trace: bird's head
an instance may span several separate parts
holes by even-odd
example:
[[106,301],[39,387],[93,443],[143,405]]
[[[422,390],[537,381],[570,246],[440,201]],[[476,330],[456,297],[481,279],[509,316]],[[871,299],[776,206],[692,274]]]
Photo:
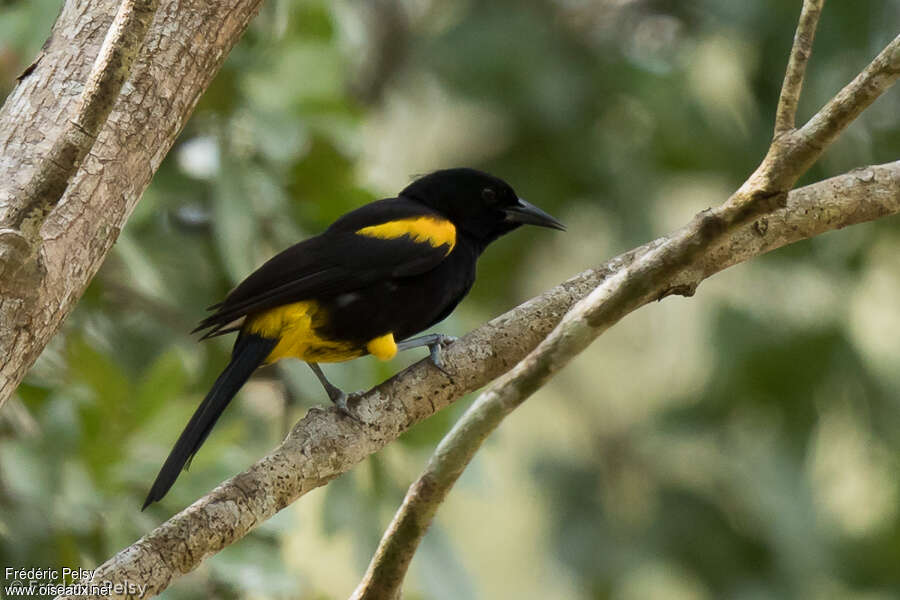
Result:
[[448,218],[458,228],[476,240],[486,245],[500,236],[526,223],[565,231],[563,224],[542,210],[518,197],[510,185],[495,176],[470,168],[453,168],[433,172],[418,179],[404,189],[399,196],[414,200],[436,210]]

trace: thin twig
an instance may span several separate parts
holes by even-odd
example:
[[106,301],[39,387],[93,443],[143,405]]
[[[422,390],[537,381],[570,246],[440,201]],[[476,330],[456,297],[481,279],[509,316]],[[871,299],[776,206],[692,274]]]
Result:
[[785,133],[793,130],[795,126],[796,115],[803,84],[804,75],[811,53],[817,25],[822,11],[825,0],[804,0],[795,34],[787,68],[776,110],[774,135],[776,138]]
[[729,202],[739,201],[751,190],[773,197],[782,197],[815,162],[825,150],[862,112],[895,83],[900,75],[900,35],[898,35],[867,65],[865,69],[841,90],[802,127],[774,138],[767,155],[761,164]]
[[810,149],[809,155],[806,159],[811,165],[851,122],[897,81],[900,76],[900,35],[898,35],[874,58],[868,66],[839,92],[801,128],[792,135],[797,143],[806,146]]

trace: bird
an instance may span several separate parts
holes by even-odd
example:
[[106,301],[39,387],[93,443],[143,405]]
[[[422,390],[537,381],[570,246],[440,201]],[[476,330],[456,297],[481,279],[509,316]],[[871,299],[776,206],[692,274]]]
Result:
[[443,371],[441,351],[456,339],[439,333],[411,337],[445,319],[469,292],[476,278],[476,261],[490,243],[525,224],[564,230],[563,223],[518,196],[511,186],[500,178],[472,168],[462,167],[439,170],[415,179],[395,197],[375,201],[342,215],[322,233],[298,243],[275,255],[234,288],[191,333],[203,332],[201,340],[238,331],[229,362],[187,424],[161,468],[141,510],[164,497],[201,446],[229,402],[257,368],[289,357],[306,361],[339,411],[352,417],[346,394],[328,380],[318,363],[341,362],[370,354],[387,361],[400,351],[427,346],[432,364]]

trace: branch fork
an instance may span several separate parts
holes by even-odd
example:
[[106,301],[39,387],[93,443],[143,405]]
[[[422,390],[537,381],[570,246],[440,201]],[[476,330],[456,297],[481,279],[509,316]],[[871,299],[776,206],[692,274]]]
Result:
[[[699,213],[685,228],[669,236],[664,243],[635,258],[632,264],[610,277],[570,310],[550,335],[520,363],[483,392],[440,443],[418,480],[412,484],[384,535],[363,578],[350,600],[393,600],[400,597],[401,586],[415,551],[442,501],[489,434],[512,411],[601,334],[627,314],[651,300],[674,294],[692,295],[702,279],[717,271],[701,268],[704,257],[743,228],[760,239],[782,232],[770,231],[769,216],[788,219],[790,191],[800,177],[854,118],[897,79],[900,62],[900,36],[894,39],[869,66],[804,126],[797,130],[795,122],[804,76],[824,0],[804,0],[777,108],[773,140],[764,160],[745,182],[722,206]],[[653,298],[645,290],[662,287]],[[899,192],[893,202],[900,202]]]

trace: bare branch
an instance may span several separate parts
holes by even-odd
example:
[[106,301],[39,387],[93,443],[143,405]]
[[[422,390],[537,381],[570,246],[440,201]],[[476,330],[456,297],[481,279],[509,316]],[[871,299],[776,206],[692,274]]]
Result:
[[798,131],[794,135],[797,142],[809,148],[809,155],[806,159],[811,165],[851,122],[880,96],[895,83],[900,75],[900,34],[883,49],[861,73],[848,84]]
[[[419,478],[410,487],[401,506],[388,527],[365,574],[350,600],[391,600],[399,596],[400,588],[415,552],[441,503],[484,441],[508,415],[602,333],[627,314],[648,303],[671,294],[692,295],[703,279],[745,260],[826,231],[900,212],[900,161],[863,169],[795,190],[789,196],[786,206],[761,219],[729,230],[697,256],[686,268],[676,272],[665,268],[680,255],[690,254],[689,243],[706,225],[708,215],[702,213],[682,230],[639,248],[564,317],[557,328],[532,353],[480,395],[440,443]],[[665,270],[671,273],[655,281],[650,275]]]
[[900,34],[881,51],[861,73],[848,84],[801,128],[774,138],[766,158],[733,198],[738,200],[746,195],[751,189],[762,190],[773,196],[782,195],[793,187],[799,177],[808,170],[824,151],[856,117],[894,84],[900,75]]
[[83,90],[77,116],[69,121],[59,138],[28,181],[18,191],[6,207],[6,214],[0,218],[3,227],[21,231],[26,239],[34,240],[46,216],[57,204],[65,192],[68,183],[93,145],[113,106],[137,56],[158,6],[158,0],[122,0],[117,13],[108,31]]
[[[24,74],[0,110],[0,224],[0,265],[14,266],[0,274],[0,357],[0,405],[13,394],[19,382],[76,302],[108,252],[152,176],[205,89],[261,4],[261,0],[161,0],[141,46],[139,32],[157,0],[95,0],[65,3],[38,63]],[[26,200],[37,197],[22,188],[56,190],[63,181],[63,194],[49,193],[31,209]],[[63,155],[77,155],[89,147],[80,163],[52,158],[59,148],[70,148]],[[16,222],[35,236],[33,240],[14,227]],[[110,97],[116,100],[107,118]],[[119,87],[131,63],[127,82]],[[136,60],[130,53],[140,46]]]
[[490,390],[481,394],[442,440],[429,460],[422,474],[409,488],[401,506],[388,526],[363,578],[349,600],[392,600],[399,598],[401,587],[410,563],[436,512],[457,480],[488,436],[512,409],[490,400],[496,397]]
[[[340,415],[335,409],[311,410],[294,428],[282,444],[243,473],[232,478],[99,567],[94,576],[94,582],[146,582],[149,595],[160,593],[174,578],[193,569],[207,556],[229,545],[305,493],[333,479],[390,442],[414,424],[483,385],[523,359],[559,323],[566,311],[591,293],[617,295],[628,302],[618,302],[615,314],[621,316],[627,306],[634,307],[672,293],[691,293],[702,278],[751,257],[824,232],[900,212],[900,161],[847,174],[791,192],[787,205],[763,219],[729,230],[700,252],[688,252],[694,256],[681,271],[649,279],[647,266],[672,257],[672,245],[691,245],[689,231],[709,226],[704,215],[685,228],[614,258],[598,268],[584,272],[477,329],[447,349],[443,357],[452,381],[424,360],[363,395],[354,409],[367,423],[361,424]],[[549,368],[528,376],[517,389],[532,389],[556,367],[551,361]],[[610,315],[590,314],[589,329],[608,328]],[[509,411],[514,402],[506,397],[501,410]]]
[[[786,193],[845,127],[894,82],[900,72],[900,35],[800,131],[793,129],[797,106],[817,22],[825,0],[805,0],[778,106],[774,139],[763,162],[739,189],[720,207],[700,213],[692,222],[635,258],[631,264],[609,277],[566,315],[558,327],[531,354],[483,393],[441,443],[421,476],[410,488],[403,503],[388,528],[352,600],[387,600],[398,597],[408,566],[439,505],[485,439],[504,418],[596,338],[623,317],[648,302],[671,294],[692,295],[702,279],[750,256],[742,256],[739,247],[755,247],[760,253],[768,250],[753,243],[754,237],[771,241],[770,224],[804,200],[804,190]],[[847,177],[875,178],[875,171],[865,170],[817,184],[836,183]],[[896,207],[900,198],[895,190],[882,200]],[[790,225],[798,230],[806,230],[809,222]],[[828,223],[832,220],[833,199],[829,202]],[[853,202],[864,204],[868,200],[859,196]],[[742,244],[735,243],[743,231]],[[801,207],[808,212],[819,207]]]
[[[472,333],[446,351],[445,366],[453,378],[421,362],[361,397],[355,411],[367,421],[365,426],[339,416],[335,411],[310,411],[279,447],[245,472],[228,481],[101,566],[95,574],[95,581],[141,581],[147,583],[152,594],[164,589],[173,578],[196,567],[202,557],[222,549],[304,493],[327,482],[388,443],[413,424],[486,383],[524,358],[556,326],[564,312],[590,293],[590,298],[567,324],[567,334],[542,355],[550,358],[526,362],[501,381],[516,376],[516,392],[525,398],[579,350],[623,316],[647,302],[673,293],[692,294],[699,280],[678,280],[703,265],[715,271],[704,259],[727,242],[727,254],[717,256],[723,265],[742,253],[733,240],[756,222],[755,232],[781,245],[804,238],[798,233],[832,229],[856,222],[859,214],[871,215],[862,201],[830,214],[828,219],[783,231],[773,228],[789,197],[786,192],[803,171],[797,165],[818,153],[792,139],[790,143],[773,142],[773,148],[747,182],[719,208],[701,214],[687,227],[611,261],[599,270],[586,272]],[[897,212],[898,163],[873,169],[871,179],[888,187],[887,200],[869,219]],[[860,92],[860,99],[848,98],[848,105],[879,95],[890,84],[885,84],[874,94]],[[885,66],[876,60],[866,71],[885,73]],[[819,213],[812,206],[801,220],[812,218]],[[865,180],[849,174],[856,186],[865,186]],[[156,549],[167,548],[165,561]],[[837,179],[815,185],[835,185]],[[501,398],[500,405],[515,403]]]
[[811,55],[816,29],[823,7],[825,0],[804,0],[789,59],[776,111],[774,137],[778,137],[783,134],[792,131],[795,127],[795,121],[806,67]]

